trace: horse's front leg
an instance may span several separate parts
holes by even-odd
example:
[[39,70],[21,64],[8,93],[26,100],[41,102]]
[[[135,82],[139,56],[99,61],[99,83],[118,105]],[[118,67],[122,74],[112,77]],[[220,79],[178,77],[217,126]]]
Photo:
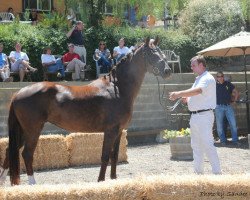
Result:
[[110,175],[111,179],[115,179],[117,178],[116,171],[118,159],[119,152],[119,148],[120,144],[121,136],[122,133],[120,131],[119,134],[115,141],[114,146],[112,150],[110,158],[111,160],[111,173]]
[[3,165],[3,167],[0,166],[0,185],[3,185],[5,182],[9,169],[9,152],[7,147],[6,151],[6,155]]
[[117,134],[116,134],[113,132],[108,131],[106,132],[105,130],[104,134],[104,138],[102,150],[101,165],[100,174],[99,172],[98,183],[99,181],[103,181],[105,180],[105,176],[107,167],[109,160],[112,148],[114,144],[115,138]]

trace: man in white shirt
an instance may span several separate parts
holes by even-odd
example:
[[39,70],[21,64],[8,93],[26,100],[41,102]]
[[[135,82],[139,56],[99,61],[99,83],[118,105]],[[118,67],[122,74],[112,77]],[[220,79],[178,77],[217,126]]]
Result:
[[129,53],[133,52],[129,49],[129,48],[125,46],[125,42],[124,38],[121,38],[119,41],[119,46],[115,47],[113,50],[113,57],[116,61],[116,63],[119,63],[122,58]]
[[15,45],[15,47],[16,51],[11,51],[10,55],[9,56],[11,63],[11,71],[15,72],[19,72],[20,80],[20,82],[22,82],[25,75],[25,73],[29,72],[30,71],[34,72],[38,70],[37,69],[30,66],[29,62],[29,58],[28,58],[27,54],[21,51],[21,44],[17,42]]
[[191,145],[193,150],[194,164],[194,172],[198,174],[204,174],[204,155],[205,153],[212,167],[212,172],[215,174],[221,174],[220,162],[218,156],[217,151],[214,145],[214,140],[212,132],[212,129],[214,121],[214,115],[213,110],[216,106],[216,83],[214,77],[210,73],[206,71],[206,64],[205,60],[203,56],[198,55],[191,59],[191,67],[194,73],[198,74],[192,88],[186,90],[170,92],[169,97],[170,100],[175,100],[178,98],[184,98],[184,101],[186,101],[191,114],[190,124],[191,134]]
[[65,71],[63,63],[61,58],[57,58],[57,60],[54,55],[51,55],[51,49],[50,47],[46,47],[47,48],[44,48],[42,56],[41,54],[41,59],[43,67],[46,67],[47,71],[53,73],[58,72],[57,77],[62,79],[63,81],[65,77]]

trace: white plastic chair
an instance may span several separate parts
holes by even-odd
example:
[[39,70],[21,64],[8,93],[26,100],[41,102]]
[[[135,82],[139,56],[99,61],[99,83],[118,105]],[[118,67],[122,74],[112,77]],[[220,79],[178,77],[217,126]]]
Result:
[[[99,65],[98,66],[98,61],[94,53],[93,58],[94,62],[95,60],[96,68],[96,78],[100,78],[98,77],[103,76],[108,74],[110,73],[100,73],[100,68],[103,66]],[[111,61],[113,66],[113,59]]]
[[179,67],[179,71],[181,74],[181,67],[180,60],[180,56],[176,55],[173,51],[169,50],[163,50],[163,52],[165,55],[168,62],[168,64],[170,64],[172,68],[174,74],[175,69],[174,71],[175,66]]
[[4,12],[0,12],[0,19],[3,21],[13,21],[15,17],[12,13]]

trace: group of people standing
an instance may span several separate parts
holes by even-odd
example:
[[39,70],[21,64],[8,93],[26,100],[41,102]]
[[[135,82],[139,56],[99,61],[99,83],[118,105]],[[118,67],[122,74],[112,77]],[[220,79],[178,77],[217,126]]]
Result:
[[[204,156],[206,155],[212,167],[212,172],[215,174],[222,174],[218,153],[214,145],[213,128],[214,118],[214,114],[213,110],[215,110],[216,122],[218,135],[220,139],[220,144],[225,145],[226,141],[224,125],[225,117],[228,121],[231,131],[233,144],[239,146],[235,116],[231,103],[235,102],[238,97],[238,93],[236,90],[234,85],[228,81],[225,81],[223,72],[217,72],[216,79],[207,71],[205,60],[203,56],[198,55],[191,59],[191,68],[197,76],[193,85],[190,89],[171,92],[169,94],[169,99],[174,100],[181,98],[187,103],[191,116],[190,120],[191,140],[191,146],[193,150],[194,166],[194,172],[198,174],[204,174]],[[231,93],[235,94],[233,98]]]

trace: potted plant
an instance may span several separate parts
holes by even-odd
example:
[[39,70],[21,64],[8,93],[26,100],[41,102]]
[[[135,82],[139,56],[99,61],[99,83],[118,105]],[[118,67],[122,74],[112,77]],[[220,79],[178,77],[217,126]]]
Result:
[[193,151],[191,147],[190,127],[185,129],[183,127],[180,131],[176,130],[162,130],[163,138],[168,139],[169,139],[171,153],[172,157],[171,157],[172,159],[183,160],[192,160],[193,158]]

